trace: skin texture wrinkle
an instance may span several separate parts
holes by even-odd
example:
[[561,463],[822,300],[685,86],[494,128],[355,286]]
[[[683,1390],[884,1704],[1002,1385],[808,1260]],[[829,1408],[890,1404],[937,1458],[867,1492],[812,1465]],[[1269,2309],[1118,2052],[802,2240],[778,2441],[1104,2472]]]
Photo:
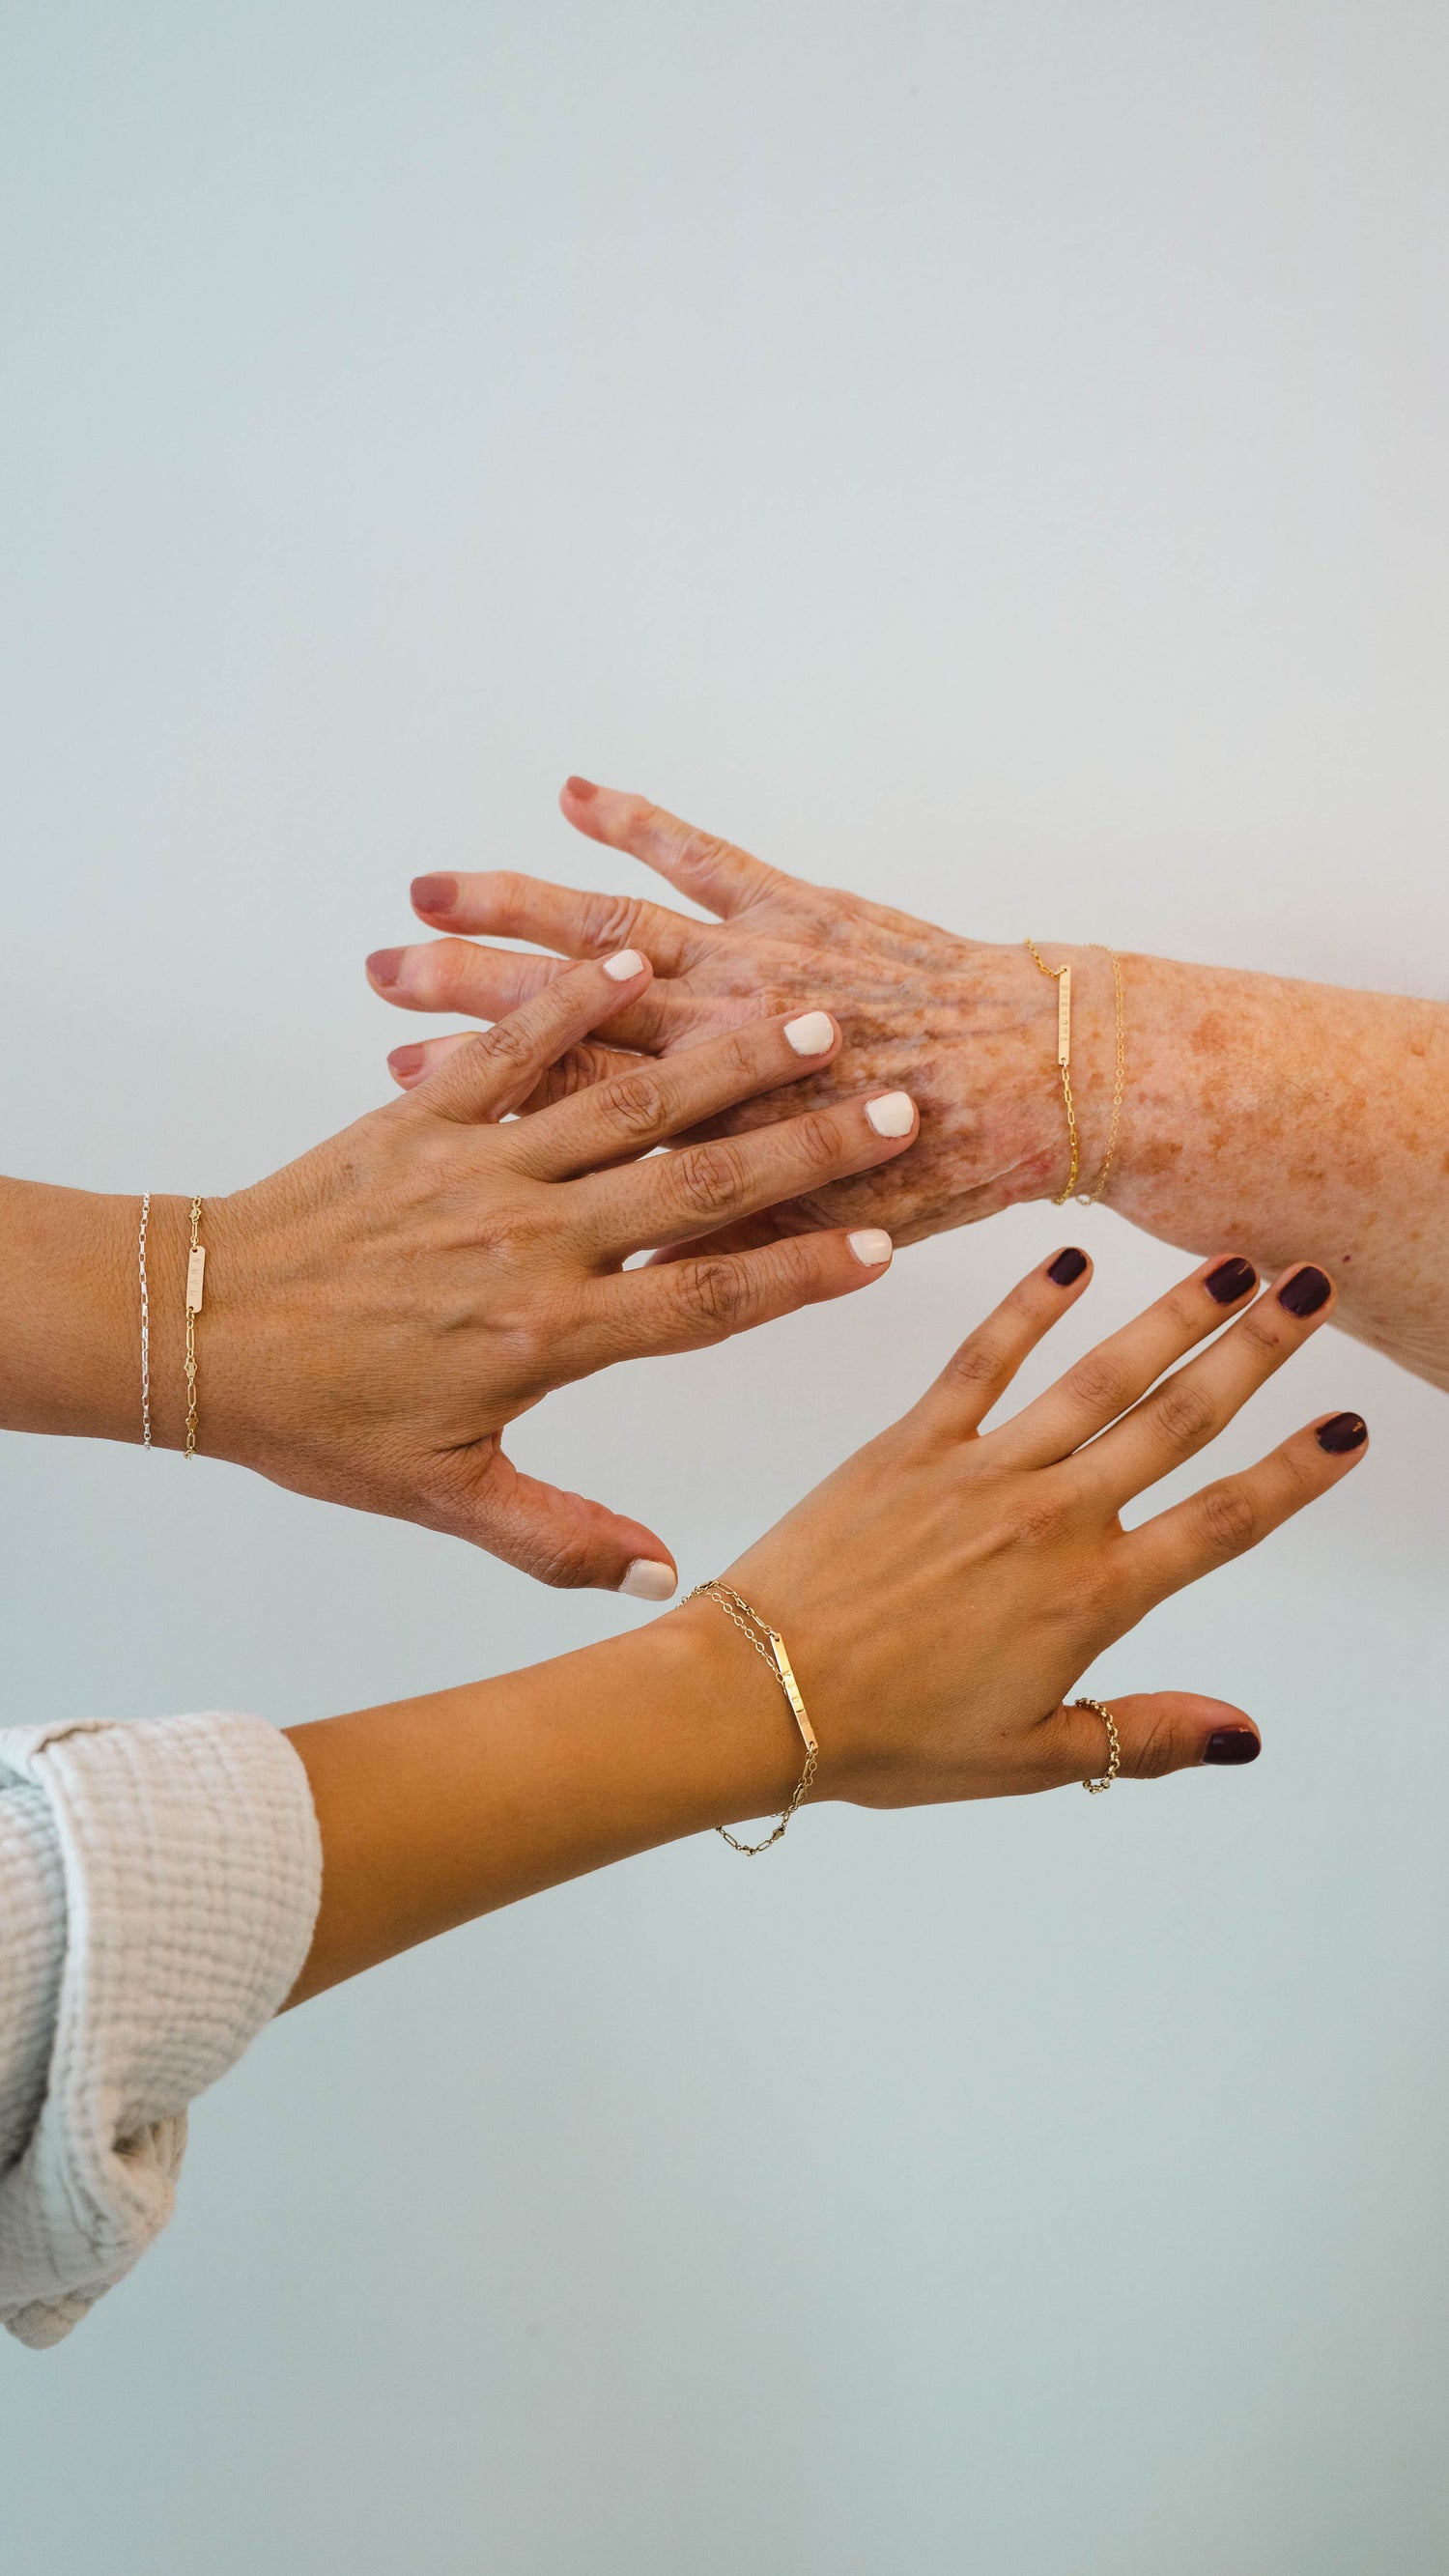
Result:
[[[1067,1177],[1067,1138],[1055,1063],[1056,992],[1019,945],[973,941],[850,893],[807,885],[635,795],[571,780],[560,798],[565,818],[588,837],[640,861],[720,918],[703,923],[641,897],[587,894],[513,873],[435,875],[418,882],[414,909],[445,937],[396,952],[396,972],[374,987],[402,1008],[496,1017],[607,940],[628,937],[656,966],[650,989],[549,1075],[530,1106],[617,1070],[621,1055],[660,1054],[810,998],[835,1012],[846,1038],[838,1063],[796,1086],[802,1102],[825,1102],[840,1084],[909,1088],[921,1108],[920,1138],[899,1164],[802,1193],[717,1238],[735,1247],[822,1226],[884,1224],[899,1245],[1055,1192]],[[1124,952],[1127,1083],[1107,1205],[1149,1233],[1194,1253],[1237,1241],[1269,1272],[1301,1257],[1329,1265],[1339,1282],[1338,1325],[1439,1387],[1449,1387],[1449,1007],[1432,1002]],[[1110,961],[1098,950],[1051,942],[1027,920],[1049,966],[1073,966],[1073,1080],[1080,1126],[1082,1186],[1096,1185],[1110,1116],[1114,1025]],[[408,1088],[457,1040],[445,1038],[396,1050],[394,1076]],[[767,1110],[745,1101],[700,1133],[748,1130]],[[488,947],[488,935],[533,941],[541,954]]]

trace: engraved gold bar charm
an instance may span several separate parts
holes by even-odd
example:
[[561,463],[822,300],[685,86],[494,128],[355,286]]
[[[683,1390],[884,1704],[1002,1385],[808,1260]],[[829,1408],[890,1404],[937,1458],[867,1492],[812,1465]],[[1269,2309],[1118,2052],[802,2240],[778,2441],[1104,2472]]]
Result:
[[1071,1017],[1071,966],[1064,966],[1058,972],[1058,1065],[1064,1069],[1070,1064]]
[[772,1654],[782,1685],[793,1712],[808,1755],[818,1756],[818,1744],[805,1709],[782,1637],[776,1632],[767,1629]]
[[189,1253],[186,1283],[185,1305],[187,1314],[196,1314],[202,1310],[206,1253],[204,1246],[197,1245]]

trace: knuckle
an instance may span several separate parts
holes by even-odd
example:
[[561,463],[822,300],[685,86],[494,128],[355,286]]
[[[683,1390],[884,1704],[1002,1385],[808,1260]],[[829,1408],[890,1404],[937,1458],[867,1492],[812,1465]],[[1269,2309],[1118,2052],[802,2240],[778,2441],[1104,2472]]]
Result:
[[837,1122],[826,1110],[805,1111],[794,1123],[794,1142],[800,1157],[811,1171],[822,1173],[836,1169],[844,1160],[845,1148]]
[[740,1150],[733,1140],[725,1139],[681,1150],[674,1159],[673,1181],[680,1201],[690,1213],[708,1217],[727,1213],[737,1206],[746,1189],[746,1167]]
[[518,1010],[498,1022],[478,1041],[486,1050],[489,1063],[503,1069],[519,1068],[535,1063],[539,1052],[539,1039],[531,1014]]
[[681,1319],[690,1330],[711,1337],[723,1338],[748,1306],[748,1287],[738,1262],[724,1255],[677,1265],[674,1292]]
[[590,945],[599,955],[630,946],[642,914],[643,906],[639,899],[610,895],[602,895],[591,900],[586,911],[586,935]]
[[1235,1330],[1243,1343],[1266,1359],[1277,1360],[1286,1349],[1286,1336],[1279,1330],[1272,1304],[1264,1300],[1260,1300],[1239,1319]]
[[1067,1372],[1063,1385],[1072,1400],[1094,1413],[1116,1418],[1133,1400],[1135,1383],[1123,1358],[1109,1348],[1101,1347],[1086,1354]]
[[658,1077],[646,1071],[640,1071],[616,1080],[610,1087],[605,1104],[606,1114],[611,1123],[633,1138],[653,1137],[662,1131],[667,1116],[662,1082]]
[[1173,1447],[1184,1450],[1193,1448],[1208,1437],[1215,1426],[1214,1409],[1203,1391],[1184,1378],[1175,1378],[1151,1398],[1151,1408],[1156,1427]]
[[1137,1740],[1123,1766],[1135,1778],[1154,1778],[1164,1776],[1179,1766],[1176,1738],[1170,1720],[1160,1713],[1151,1720],[1144,1735]]
[[1199,1511],[1208,1539],[1216,1552],[1226,1555],[1238,1554],[1252,1547],[1259,1534],[1259,1515],[1250,1492],[1240,1484],[1224,1483],[1206,1488],[1199,1498]]
[[958,1390],[967,1392],[996,1383],[1004,1364],[1003,1355],[993,1339],[985,1334],[976,1334],[960,1347],[947,1362],[943,1375],[948,1384]]

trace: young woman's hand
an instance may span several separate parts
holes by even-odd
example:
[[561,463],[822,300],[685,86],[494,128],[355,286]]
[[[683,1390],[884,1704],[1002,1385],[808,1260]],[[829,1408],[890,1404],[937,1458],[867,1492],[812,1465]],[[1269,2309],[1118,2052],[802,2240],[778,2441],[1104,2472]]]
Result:
[[[818,1793],[878,1806],[1020,1794],[1102,1774],[1108,1753],[1102,1718],[1064,1704],[1095,1659],[1165,1597],[1242,1553],[1345,1476],[1362,1456],[1367,1432],[1358,1416],[1341,1414],[1304,1427],[1251,1470],[1221,1479],[1128,1531],[1118,1517],[1126,1505],[1205,1446],[1332,1312],[1332,1285],[1320,1269],[1300,1266],[1249,1305],[1257,1281],[1249,1263],[1231,1255],[1206,1264],[998,1429],[980,1429],[1028,1353],[1087,1286],[1087,1257],[1070,1250],[1030,1275],[965,1343],[916,1409],[848,1462],[733,1566],[724,1577],[784,1635],[821,1747]],[[1250,1760],[1260,1748],[1243,1713],[1194,1696],[1114,1697],[1124,1773],[1147,1776],[1198,1763]],[[1166,1371],[1242,1307],[1222,1338],[1169,1377]],[[714,1604],[699,1600],[673,1617],[726,1625]],[[781,1762],[799,1765],[781,1704]],[[741,1682],[755,1658],[734,1638]]]
[[[676,1579],[669,1547],[639,1522],[517,1474],[500,1447],[504,1426],[552,1389],[619,1360],[695,1348],[881,1277],[892,1247],[880,1230],[834,1231],[747,1252],[624,1271],[631,1253],[700,1236],[779,1198],[899,1155],[917,1130],[905,1095],[848,1098],[773,1120],[750,1134],[656,1156],[652,1149],[733,1103],[789,1085],[839,1052],[839,1028],[818,1010],[766,1019],[659,1064],[645,1063],[523,1119],[507,1119],[555,1060],[613,1012],[639,1004],[651,980],[647,960],[631,952],[570,970],[486,1035],[467,1039],[424,1084],[252,1189],[205,1204],[206,1300],[199,1326],[201,1444],[307,1493],[449,1530],[552,1584],[605,1586],[666,1598]],[[180,1377],[157,1363],[155,1315],[180,1311],[180,1293],[159,1286],[168,1224],[179,1265],[182,1202],[153,1209],[153,1390]]]
[[[1250,1305],[1257,1282],[1247,1261],[1228,1255],[1205,1265],[999,1429],[980,1428],[1027,1353],[1087,1285],[1086,1256],[1068,1250],[1027,1278],[966,1343],[915,1411],[858,1453],[727,1570],[725,1579],[784,1636],[821,1749],[814,1794],[880,1807],[1014,1795],[1100,1778],[1109,1765],[1102,1717],[1067,1704],[1096,1657],[1167,1595],[1240,1554],[1350,1471],[1366,1445],[1361,1418],[1340,1413],[1304,1427],[1262,1461],[1125,1532],[1119,1516],[1126,1503],[1199,1451],[1333,1310],[1327,1275],[1300,1265]],[[530,1670],[292,1730],[309,1775],[326,1851],[321,1917],[297,1999],[457,1923],[657,1844],[782,1810],[801,1777],[802,1744],[774,1676],[713,1599],[692,1599],[662,1619]],[[1177,1693],[1121,1696],[1108,1692],[1127,1776],[1254,1759],[1260,1738],[1247,1714],[1217,1700]],[[1233,1315],[1227,1333],[1173,1374],[1162,1375]]]

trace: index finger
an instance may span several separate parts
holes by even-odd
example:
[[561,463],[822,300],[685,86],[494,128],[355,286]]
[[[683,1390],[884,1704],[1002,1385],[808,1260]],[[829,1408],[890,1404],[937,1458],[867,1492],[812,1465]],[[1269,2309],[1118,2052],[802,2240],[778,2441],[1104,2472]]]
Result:
[[585,836],[630,854],[665,877],[675,887],[722,918],[731,918],[789,881],[744,850],[695,827],[644,798],[571,777],[560,794],[560,805],[566,819]]

